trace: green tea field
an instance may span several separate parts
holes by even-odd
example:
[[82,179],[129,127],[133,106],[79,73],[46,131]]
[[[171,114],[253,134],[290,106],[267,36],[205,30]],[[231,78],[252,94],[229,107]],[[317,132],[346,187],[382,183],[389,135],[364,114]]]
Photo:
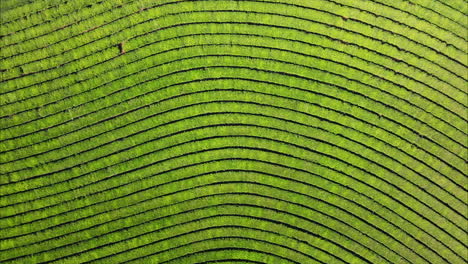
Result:
[[67,263],[148,263],[193,264],[197,263],[334,264],[346,263],[399,264],[468,264],[468,1],[462,0],[0,0],[0,264]]

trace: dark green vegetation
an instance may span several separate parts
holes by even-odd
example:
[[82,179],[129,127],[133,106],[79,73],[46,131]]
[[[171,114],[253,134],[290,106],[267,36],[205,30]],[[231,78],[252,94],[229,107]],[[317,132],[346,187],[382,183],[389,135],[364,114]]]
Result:
[[233,0],[161,1],[107,0],[1,0],[0,72],[0,263],[309,263],[467,263],[467,157],[467,3],[463,0]]

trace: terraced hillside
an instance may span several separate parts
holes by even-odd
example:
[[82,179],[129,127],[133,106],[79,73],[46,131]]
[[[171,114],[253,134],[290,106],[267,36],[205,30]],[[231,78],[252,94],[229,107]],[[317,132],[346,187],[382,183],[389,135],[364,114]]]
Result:
[[467,73],[467,2],[461,0],[96,0],[1,0],[0,71],[0,263],[327,263],[445,263],[462,264],[468,262]]

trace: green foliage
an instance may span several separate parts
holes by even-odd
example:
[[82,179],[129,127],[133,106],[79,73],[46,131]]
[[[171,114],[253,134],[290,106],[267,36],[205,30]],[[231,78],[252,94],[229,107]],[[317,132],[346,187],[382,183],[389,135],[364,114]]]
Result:
[[462,0],[441,1],[431,0],[389,1],[225,0],[13,1],[1,1],[0,58],[0,263],[220,263],[463,263],[467,261],[467,132],[467,4]]

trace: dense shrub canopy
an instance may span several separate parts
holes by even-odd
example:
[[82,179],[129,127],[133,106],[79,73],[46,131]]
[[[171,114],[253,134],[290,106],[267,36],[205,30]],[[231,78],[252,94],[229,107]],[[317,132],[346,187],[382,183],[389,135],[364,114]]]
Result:
[[464,263],[468,262],[467,125],[467,6],[464,0],[111,0],[1,0],[0,41],[0,263],[222,263]]

